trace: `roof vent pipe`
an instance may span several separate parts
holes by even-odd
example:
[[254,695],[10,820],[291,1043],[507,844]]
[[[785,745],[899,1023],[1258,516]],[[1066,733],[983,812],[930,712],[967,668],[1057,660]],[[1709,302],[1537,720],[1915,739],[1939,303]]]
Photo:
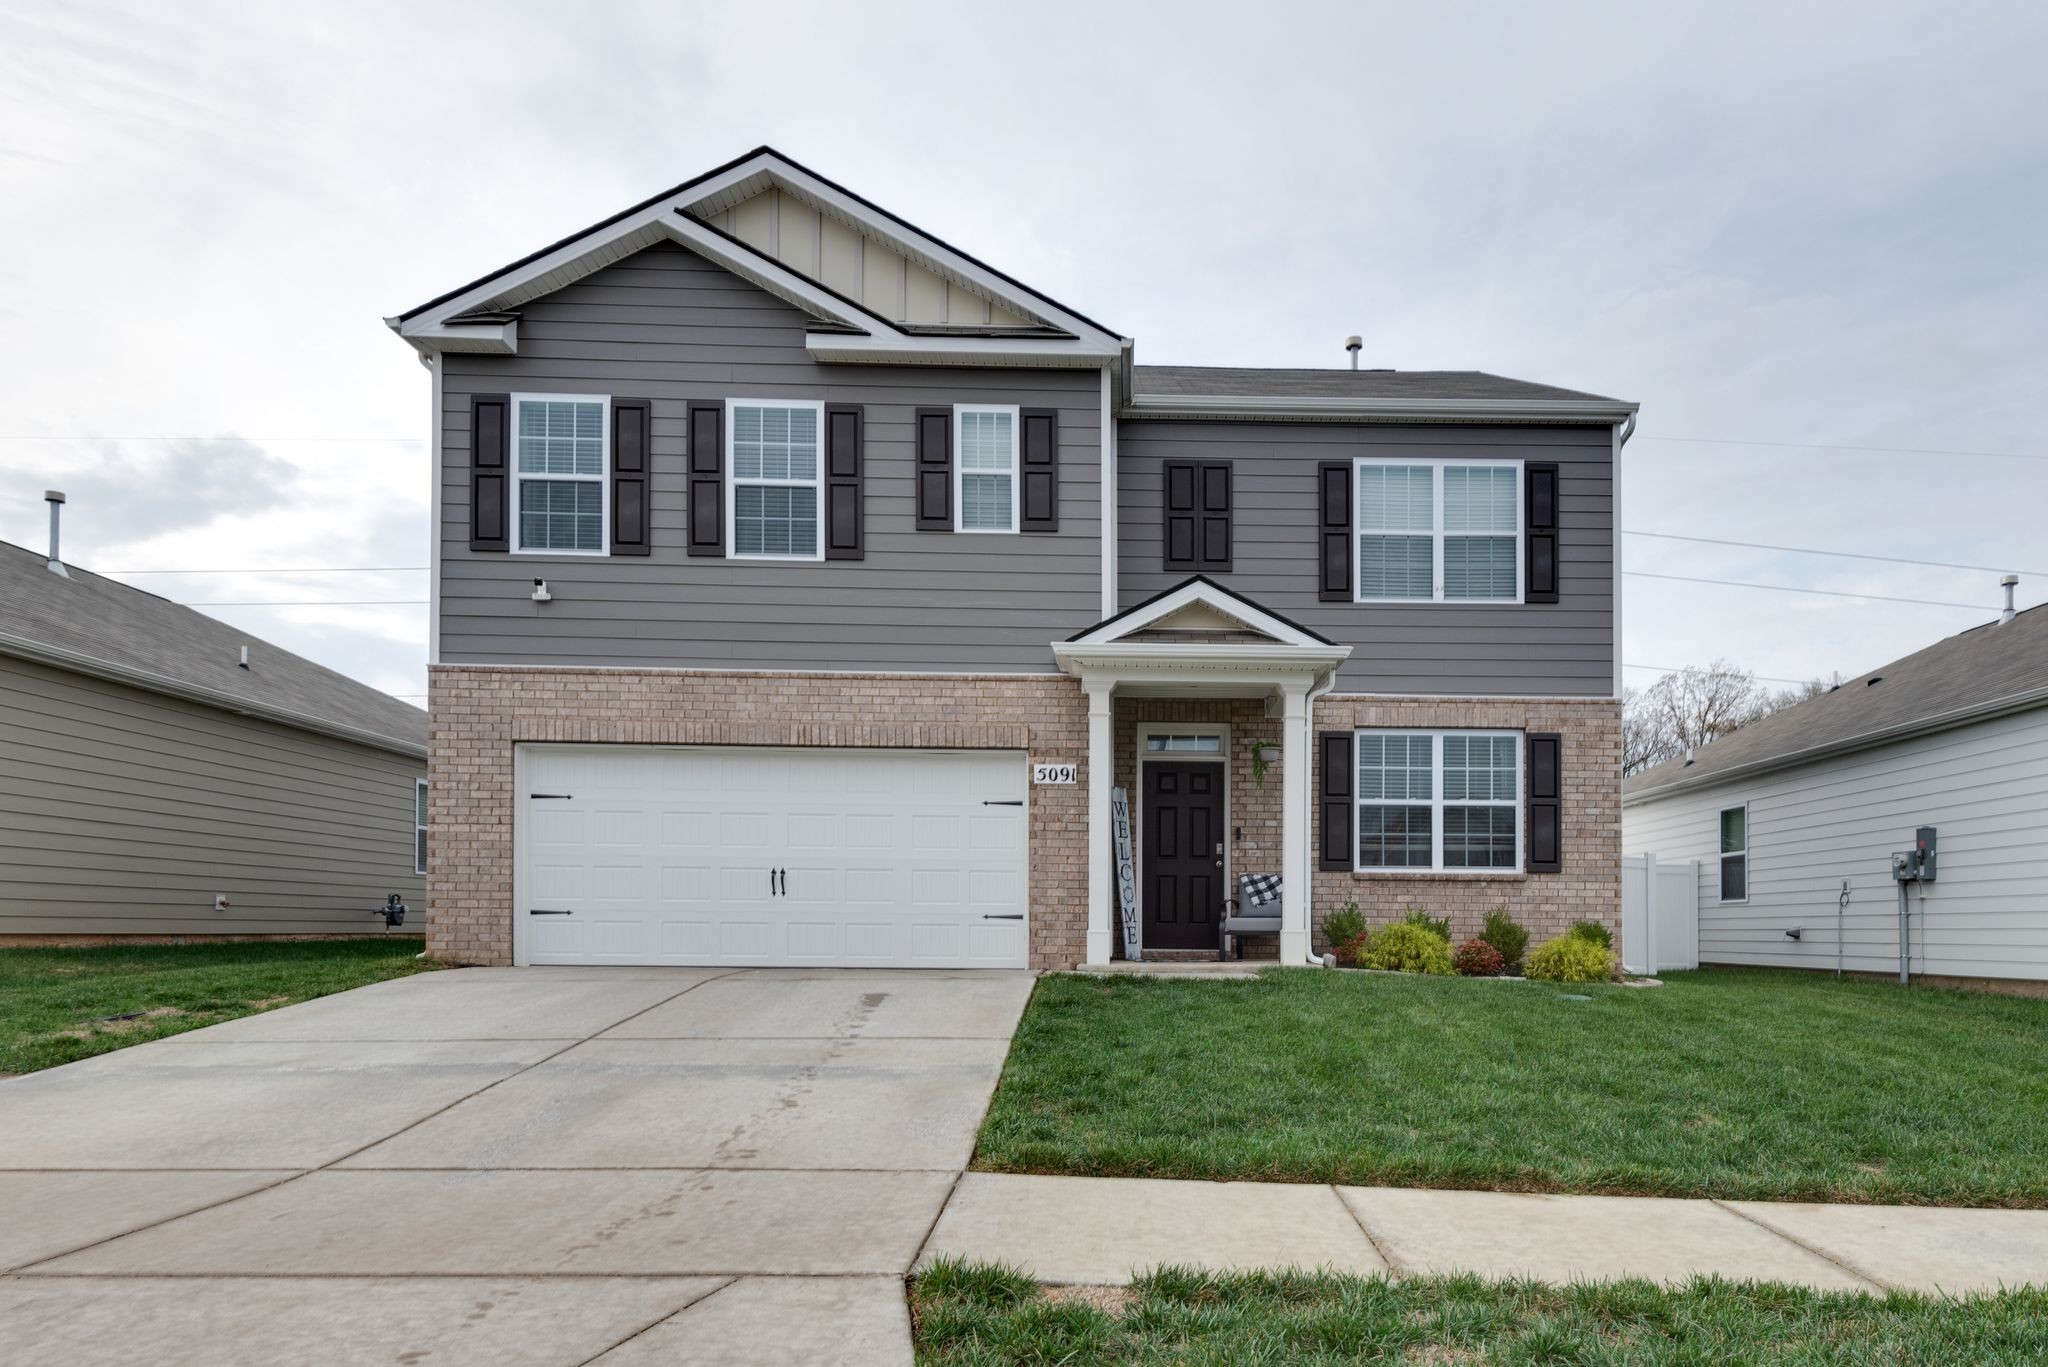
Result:
[[1358,335],[1350,335],[1345,340],[1345,348],[1349,355],[1351,370],[1356,371],[1359,367],[1359,354],[1362,348],[1362,338]]
[[[2019,576],[2009,573],[2001,577],[2000,584],[2004,590],[2005,601],[2000,620],[2001,625],[2011,621],[2016,615],[2014,599]],[[53,557],[54,555],[54,531],[53,533]]]
[[250,667],[250,648],[246,645],[240,647],[238,667],[247,671]]
[[68,573],[62,561],[60,551],[60,522],[61,508],[66,501],[66,495],[60,491],[48,490],[43,496],[49,504],[49,541],[47,569],[60,576],[68,577]]

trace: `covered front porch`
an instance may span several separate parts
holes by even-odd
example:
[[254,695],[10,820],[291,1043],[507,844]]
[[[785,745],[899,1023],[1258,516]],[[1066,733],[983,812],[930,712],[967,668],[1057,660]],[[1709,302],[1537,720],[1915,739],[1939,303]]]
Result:
[[1062,669],[1079,680],[1089,703],[1087,965],[1151,955],[1218,951],[1226,909],[1235,904],[1243,875],[1279,876],[1279,959],[1284,965],[1310,962],[1309,907],[1314,794],[1311,785],[1313,700],[1333,687],[1337,669],[1351,652],[1199,576],[1053,647]]

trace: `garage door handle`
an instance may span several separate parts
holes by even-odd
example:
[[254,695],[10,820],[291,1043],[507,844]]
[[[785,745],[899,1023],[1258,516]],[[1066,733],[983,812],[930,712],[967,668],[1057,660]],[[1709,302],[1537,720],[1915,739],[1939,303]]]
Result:
[[573,911],[569,909],[542,909],[534,908],[529,910],[529,915],[572,915]]
[[1022,806],[1024,800],[984,800],[982,805],[991,805]]
[[1022,920],[1025,917],[1020,913],[1015,913],[1011,914],[984,914],[982,919]]
[[530,793],[529,798],[537,800],[545,799],[562,800],[569,800],[573,798],[573,794],[537,793]]

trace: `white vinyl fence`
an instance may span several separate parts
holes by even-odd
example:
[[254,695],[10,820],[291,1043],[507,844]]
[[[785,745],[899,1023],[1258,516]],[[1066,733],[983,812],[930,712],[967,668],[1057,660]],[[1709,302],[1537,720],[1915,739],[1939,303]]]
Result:
[[1654,854],[1623,856],[1621,953],[1626,971],[1642,974],[1699,967],[1699,865],[1693,861],[1660,863]]

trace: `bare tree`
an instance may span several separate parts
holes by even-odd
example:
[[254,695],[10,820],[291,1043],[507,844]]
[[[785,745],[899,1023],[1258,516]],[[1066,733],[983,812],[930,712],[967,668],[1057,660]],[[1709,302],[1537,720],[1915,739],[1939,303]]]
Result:
[[1834,681],[1818,679],[1776,693],[1761,687],[1753,674],[1721,659],[1668,674],[1646,689],[1625,691],[1623,699],[1623,774],[1633,774],[1702,747],[1768,715],[1829,691]]

